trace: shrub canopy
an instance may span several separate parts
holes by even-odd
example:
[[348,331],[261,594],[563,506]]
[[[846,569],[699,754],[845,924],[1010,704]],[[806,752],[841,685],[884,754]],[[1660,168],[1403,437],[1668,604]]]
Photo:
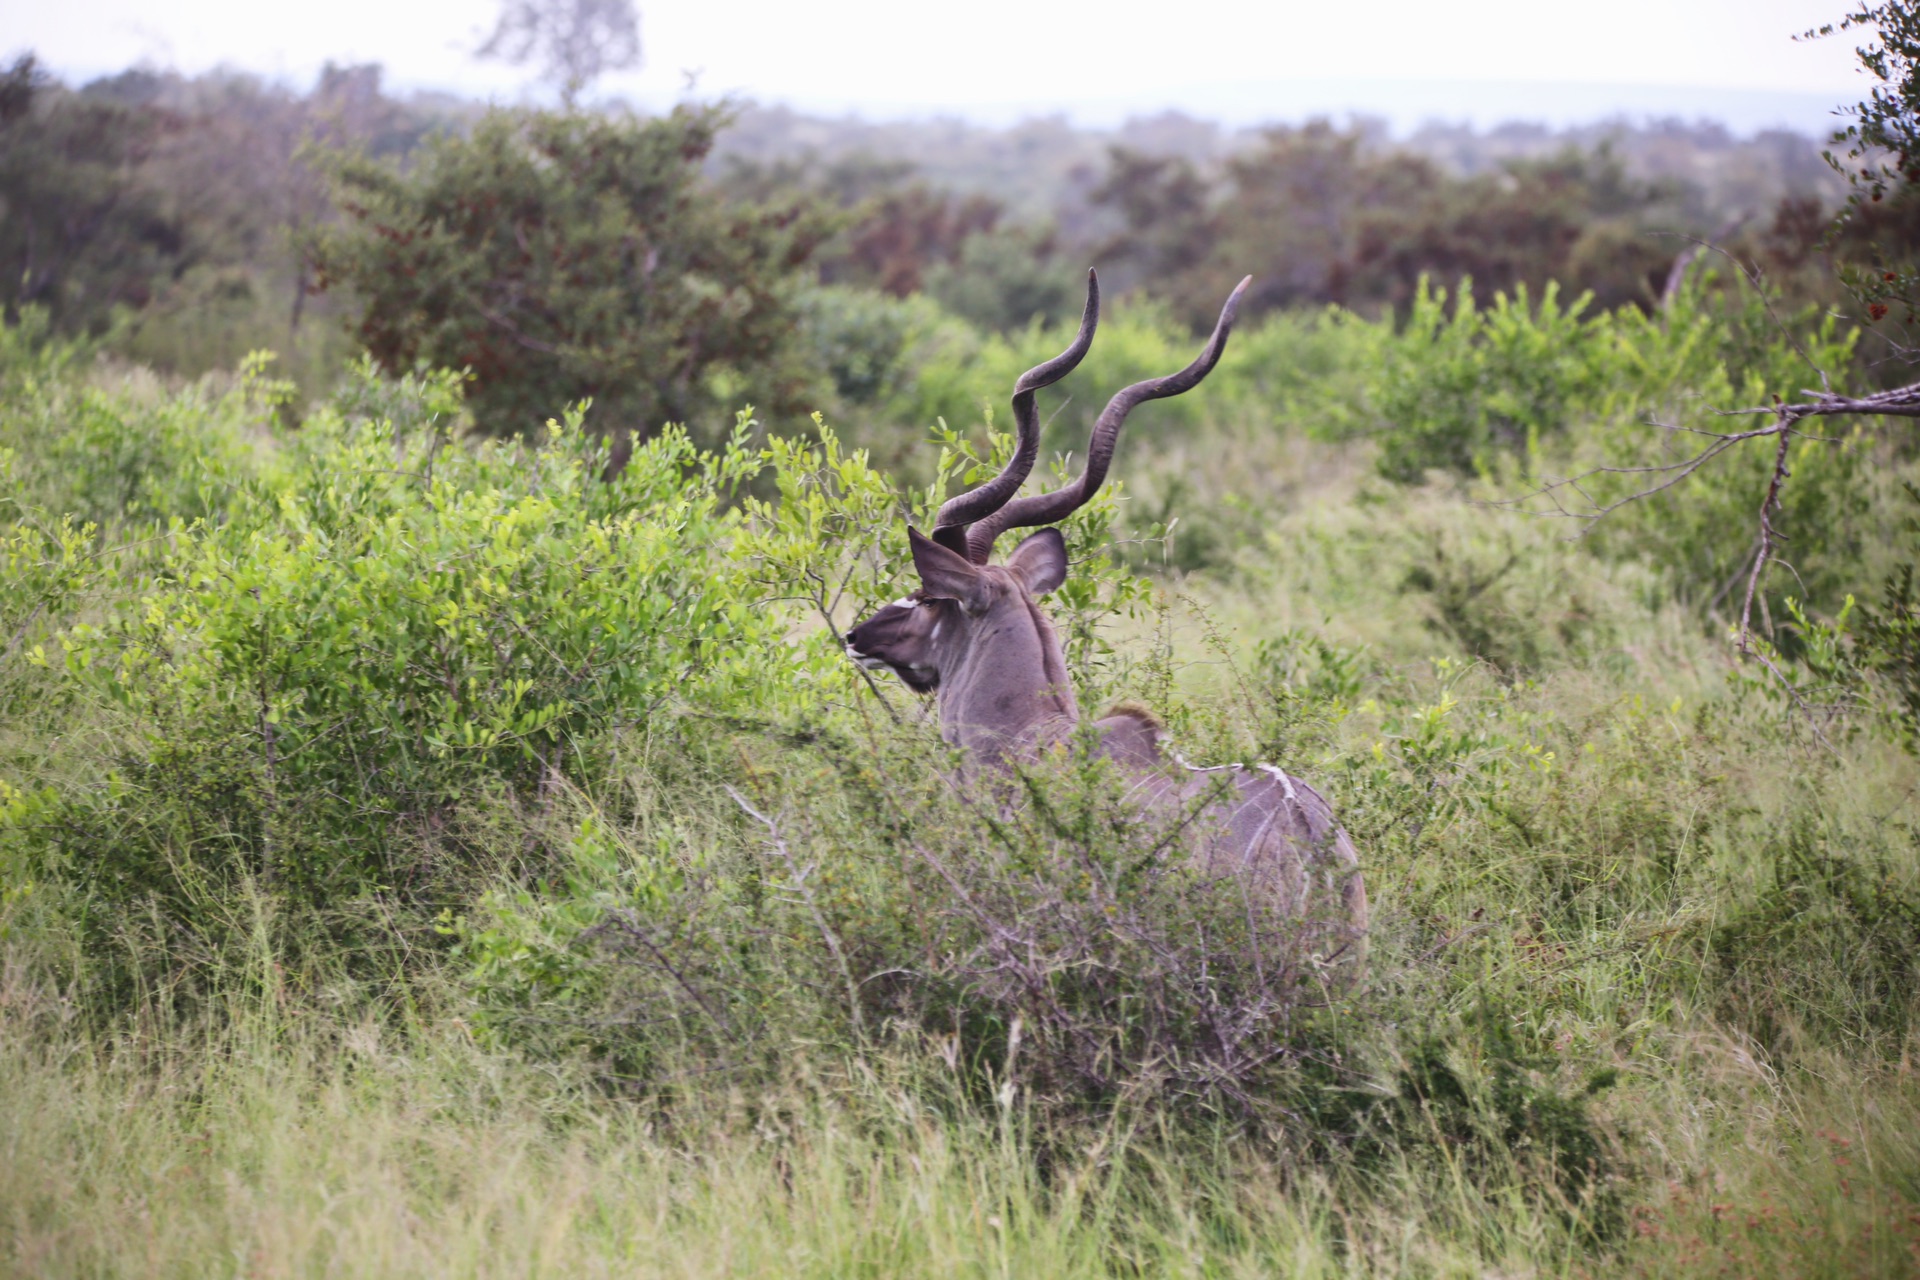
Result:
[[471,371],[470,403],[482,431],[505,436],[534,429],[558,406],[590,396],[592,429],[653,434],[666,422],[703,422],[721,405],[745,398],[777,408],[804,401],[807,376],[789,354],[795,274],[815,249],[825,225],[800,207],[729,206],[699,184],[699,171],[725,118],[718,108],[682,108],[658,120],[507,111],[489,113],[467,137],[442,137],[405,170],[345,151],[322,156],[343,219],[309,239],[319,289],[349,286],[362,304],[356,335],[381,366],[400,373],[422,364]]

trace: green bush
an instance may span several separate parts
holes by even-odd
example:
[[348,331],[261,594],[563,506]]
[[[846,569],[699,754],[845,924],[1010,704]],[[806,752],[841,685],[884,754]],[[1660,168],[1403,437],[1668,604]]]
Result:
[[[135,531],[173,521],[219,518],[238,488],[255,473],[259,460],[259,430],[286,393],[285,385],[264,376],[268,355],[253,360],[236,386],[222,394],[206,384],[167,396],[149,387],[88,385],[70,373],[71,350],[49,349],[32,356],[23,351],[4,361],[9,370],[0,421],[0,444],[15,456],[11,488],[19,503],[53,518],[70,515],[132,540]],[[17,329],[5,331],[19,346],[33,344],[31,321]]]
[[346,286],[361,303],[357,337],[383,368],[396,375],[421,364],[471,371],[470,400],[479,428],[496,435],[531,433],[560,405],[591,396],[596,431],[651,435],[671,420],[720,439],[719,415],[748,397],[786,411],[803,410],[814,379],[790,351],[796,274],[826,229],[802,207],[729,207],[699,183],[699,168],[725,118],[721,110],[682,108],[658,119],[492,111],[468,135],[439,137],[403,169],[353,153],[318,153],[344,218],[312,233],[309,246],[320,287]]
[[1831,317],[1805,311],[1780,324],[1764,299],[1749,292],[1723,293],[1711,272],[1698,269],[1661,311],[1650,315],[1632,307],[1589,313],[1589,296],[1564,304],[1551,284],[1534,303],[1524,286],[1484,307],[1476,305],[1469,280],[1458,286],[1449,317],[1446,293],[1423,282],[1403,320],[1383,320],[1382,368],[1369,389],[1369,406],[1381,428],[1380,469],[1396,481],[1415,482],[1434,469],[1466,476],[1495,474],[1510,460],[1530,459],[1530,472],[1563,459],[1566,437],[1583,424],[1600,426],[1590,437],[1608,448],[1608,463],[1641,467],[1654,461],[1648,434],[1634,429],[1649,419],[1677,426],[1710,424],[1713,411],[1766,403],[1768,394],[1794,395],[1799,385],[1847,369],[1854,339]]
[[150,901],[184,929],[211,928],[218,907],[249,882],[306,911],[339,911],[381,895],[399,906],[437,902],[449,884],[478,873],[459,841],[460,820],[492,803],[526,811],[605,761],[612,734],[689,699],[716,698],[741,680],[780,680],[780,623],[755,605],[758,586],[718,557],[740,515],[729,500],[759,464],[739,443],[706,455],[673,430],[640,447],[613,484],[598,479],[605,460],[571,415],[538,450],[519,445],[452,446],[442,436],[397,434],[389,421],[350,423],[334,410],[310,418],[274,485],[248,491],[221,523],[173,521],[159,573],[106,618],[67,630],[64,661],[78,696],[112,708],[120,740],[107,775],[16,810],[12,824],[46,866],[83,883],[104,916]]

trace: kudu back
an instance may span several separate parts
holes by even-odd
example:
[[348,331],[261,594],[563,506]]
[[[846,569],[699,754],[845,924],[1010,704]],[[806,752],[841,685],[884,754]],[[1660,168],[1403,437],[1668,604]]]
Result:
[[[1124,419],[1141,402],[1185,393],[1209,373],[1223,353],[1247,278],[1229,296],[1205,349],[1184,371],[1128,386],[1113,397],[1094,427],[1080,478],[1053,493],[1015,497],[1038,457],[1040,429],[1034,393],[1070,373],[1090,347],[1098,321],[1098,279],[1090,271],[1087,301],[1077,337],[1065,352],[1020,377],[1012,401],[1017,431],[1016,454],[998,476],[942,505],[931,537],[909,527],[908,538],[920,588],[860,623],[846,635],[848,655],[867,668],[892,671],[915,692],[935,694],[944,738],[963,749],[978,768],[1001,769],[1075,736],[1080,720],[1059,638],[1037,602],[1064,582],[1068,566],[1064,539],[1055,525],[1088,500],[1104,482]],[[1159,724],[1144,710],[1120,707],[1094,723],[1098,748],[1123,771],[1141,814],[1181,825],[1184,848],[1203,874],[1230,877],[1300,921],[1311,951],[1324,961],[1357,964],[1363,952],[1369,909],[1355,851],[1327,801],[1307,783],[1270,764],[1196,767],[1165,749]],[[1018,544],[1001,564],[989,563],[994,543],[1006,530],[1044,526]]]

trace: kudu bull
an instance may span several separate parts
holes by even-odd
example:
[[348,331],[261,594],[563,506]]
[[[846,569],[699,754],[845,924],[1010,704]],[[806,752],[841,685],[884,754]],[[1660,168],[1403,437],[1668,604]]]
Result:
[[[1036,601],[1062,584],[1069,565],[1059,529],[1047,526],[1025,538],[999,566],[988,562],[996,540],[1006,530],[1052,525],[1073,513],[1103,485],[1123,421],[1138,404],[1187,392],[1211,372],[1225,347],[1248,277],[1233,291],[1203,352],[1182,372],[1128,386],[1113,397],[1095,424],[1079,480],[1051,493],[1015,498],[1037,459],[1041,434],[1034,394],[1072,372],[1091,346],[1098,318],[1098,282],[1092,272],[1079,333],[1066,351],[1022,375],[1011,398],[1018,436],[1014,457],[997,477],[944,503],[930,538],[909,527],[908,536],[920,588],[854,627],[846,636],[848,655],[867,668],[891,670],[916,693],[936,692],[943,737],[965,750],[977,768],[998,769],[1075,737],[1080,719],[1059,639]],[[1369,909],[1353,846],[1317,790],[1273,765],[1197,767],[1163,753],[1160,726],[1149,713],[1122,705],[1094,724],[1099,750],[1127,774],[1131,801],[1145,813],[1187,823],[1186,847],[1204,874],[1235,877],[1282,911],[1312,918],[1313,948],[1326,959],[1357,959],[1363,947]]]

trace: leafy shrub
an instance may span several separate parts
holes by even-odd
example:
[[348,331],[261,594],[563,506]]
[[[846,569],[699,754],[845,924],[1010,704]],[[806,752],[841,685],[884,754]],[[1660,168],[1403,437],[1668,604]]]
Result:
[[85,384],[74,376],[83,345],[51,337],[43,315],[29,310],[16,324],[0,326],[0,559],[0,701],[14,727],[49,723],[61,715],[71,692],[47,676],[48,651],[58,654],[57,636],[84,614],[109,606],[132,579],[165,563],[164,531],[172,521],[222,518],[260,467],[252,432],[262,411],[283,389],[263,376],[266,356],[256,359],[237,387],[222,395],[200,386],[171,396],[154,395],[131,379],[119,386]]
[[1782,326],[1764,299],[1750,292],[1724,294],[1711,271],[1695,268],[1682,289],[1654,316],[1632,308],[1590,313],[1585,295],[1566,305],[1552,284],[1533,302],[1524,286],[1484,307],[1475,304],[1470,281],[1460,283],[1448,312],[1446,293],[1422,282],[1403,321],[1384,320],[1393,336],[1381,342],[1382,369],[1369,391],[1369,405],[1382,426],[1381,472],[1401,482],[1419,481],[1430,468],[1468,475],[1495,473],[1506,459],[1532,459],[1581,423],[1606,424],[1592,439],[1614,448],[1607,460],[1621,466],[1646,465],[1647,437],[1632,428],[1649,415],[1682,424],[1706,419],[1713,409],[1745,407],[1847,366],[1854,339],[1841,333],[1834,318],[1804,311]]
[[1071,318],[1079,305],[1083,274],[1057,253],[1053,235],[1015,227],[967,237],[954,260],[936,263],[926,275],[926,291],[947,309],[984,329],[1002,331],[1020,329],[1036,321]]
[[716,696],[745,673],[770,678],[782,652],[778,622],[753,606],[758,587],[714,557],[739,518],[729,499],[758,464],[739,444],[705,455],[675,430],[641,447],[616,482],[598,479],[605,455],[584,438],[575,414],[538,450],[500,444],[458,449],[438,435],[396,436],[389,421],[348,423],[335,411],[310,420],[278,486],[249,494],[222,524],[173,524],[164,574],[108,619],[72,629],[66,639],[66,666],[80,690],[117,708],[124,742],[108,777],[14,816],[46,865],[83,883],[105,910],[151,900],[187,929],[210,927],[211,910],[249,880],[308,910],[337,911],[378,894],[405,908],[476,872],[459,847],[458,819],[491,803],[529,809],[604,759],[610,734],[680,699]]
[[889,466],[912,475],[927,476],[925,435],[943,413],[950,413],[957,424],[971,423],[977,416],[971,362],[979,350],[981,335],[921,294],[899,299],[833,285],[801,292],[796,303],[800,342],[822,388],[821,410],[831,419],[863,422],[862,438]]
[[1547,286],[1536,308],[1522,285],[1512,298],[1498,293],[1491,308],[1476,307],[1469,280],[1460,283],[1450,320],[1445,313],[1446,295],[1423,280],[1385,363],[1375,392],[1374,409],[1388,425],[1380,460],[1381,471],[1394,480],[1418,481],[1429,467],[1469,474],[1489,470],[1498,455],[1524,453],[1544,433],[1563,431],[1574,418],[1594,413],[1607,369],[1593,358],[1595,348],[1581,319],[1587,298],[1563,307],[1556,286]]
[[[1762,641],[1763,651],[1775,665],[1771,680],[1754,682],[1764,697],[1793,704],[1796,709],[1817,708],[1829,719],[1849,730],[1870,724],[1904,745],[1910,753],[1920,752],[1920,593],[1916,592],[1912,562],[1897,564],[1883,579],[1878,600],[1858,600],[1850,593],[1835,616],[1818,616],[1802,601],[1789,595],[1785,603],[1791,619],[1785,638],[1793,643],[1776,648]],[[1920,528],[1920,522],[1910,505],[1895,527],[1908,538]],[[1902,487],[1910,504],[1920,504],[1920,489],[1903,480]],[[1846,719],[1847,713],[1865,708],[1866,716]]]
[[56,372],[51,376],[30,376],[13,388],[0,415],[0,445],[13,451],[15,491],[26,505],[55,518],[66,515],[123,533],[172,520],[212,519],[225,511],[237,488],[253,475],[258,462],[252,434],[270,408],[266,401],[282,392],[263,377],[247,378],[225,395],[203,387],[164,397],[81,384]]
[[[45,664],[45,643],[66,620],[102,570],[95,549],[95,528],[65,516],[56,521],[14,499],[0,506],[5,518],[0,519],[0,705],[10,717],[24,708],[34,683],[24,679],[26,666]],[[11,451],[0,448],[0,488],[15,489],[15,459]]]
[[74,368],[93,348],[85,339],[56,334],[49,314],[45,307],[28,305],[20,308],[0,326],[0,386],[10,395],[20,395],[24,386],[49,387],[70,376]]
[[824,287],[803,293],[797,305],[810,347],[810,363],[826,374],[835,393],[847,404],[871,405],[898,391],[902,356],[917,329],[938,318],[939,312],[922,300],[902,299],[840,287]]

